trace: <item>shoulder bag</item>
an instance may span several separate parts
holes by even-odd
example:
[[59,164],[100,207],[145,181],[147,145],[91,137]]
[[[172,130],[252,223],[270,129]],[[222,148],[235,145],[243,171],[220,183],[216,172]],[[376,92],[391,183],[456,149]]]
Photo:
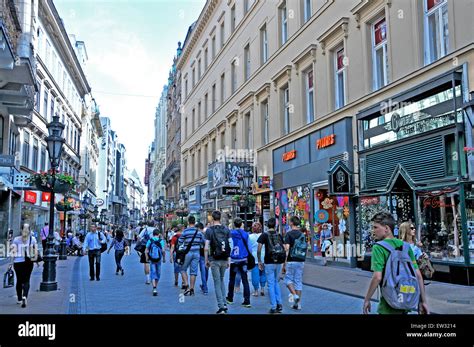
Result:
[[180,265],[184,264],[185,258],[188,252],[189,252],[192,245],[196,236],[199,231],[197,228],[195,232],[191,241],[188,245],[186,249],[184,250],[177,249],[176,252],[176,262],[179,266]]
[[247,268],[248,270],[252,270],[256,265],[255,257],[252,254],[249,250],[247,242],[244,237],[244,236],[241,231],[239,231],[242,237],[243,242],[248,253],[247,262]]

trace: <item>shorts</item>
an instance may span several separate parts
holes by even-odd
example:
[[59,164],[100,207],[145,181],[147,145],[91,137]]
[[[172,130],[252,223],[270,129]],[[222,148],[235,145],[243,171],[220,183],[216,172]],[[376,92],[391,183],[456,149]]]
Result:
[[161,261],[156,263],[152,262],[150,264],[150,279],[153,280],[159,281],[161,276]]
[[286,266],[285,284],[287,285],[291,284],[293,285],[295,290],[302,291],[303,285],[303,276],[304,262],[288,262]]
[[140,263],[148,264],[150,262],[146,261],[146,257],[145,253],[141,253],[140,259]]
[[182,266],[181,267],[181,272],[186,272],[189,266],[190,268],[191,266],[190,275],[192,275],[197,276],[198,272],[200,257],[199,249],[195,251],[191,251],[186,255],[185,260]]
[[181,272],[181,265],[177,264],[176,261],[176,254],[174,251],[173,256],[174,272],[176,274],[182,273]]

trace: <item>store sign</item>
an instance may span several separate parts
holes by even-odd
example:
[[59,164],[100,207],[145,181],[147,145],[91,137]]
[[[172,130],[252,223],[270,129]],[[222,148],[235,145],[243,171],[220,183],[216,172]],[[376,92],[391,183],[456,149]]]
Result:
[[48,204],[51,200],[51,193],[45,192],[43,192],[42,195],[42,202],[47,202]]
[[286,162],[292,160],[296,158],[296,150],[292,150],[292,151],[287,152],[283,154],[283,161]]
[[222,190],[222,195],[238,195],[242,194],[242,192],[240,188],[236,187],[223,187]]
[[318,140],[317,141],[317,149],[322,149],[331,146],[335,144],[335,134],[331,134],[331,135],[324,137]]
[[37,199],[37,193],[30,191],[25,191],[24,201],[27,202],[34,204],[36,203]]
[[97,206],[99,206],[99,207],[104,205],[104,200],[99,198],[96,202],[97,202]]
[[361,205],[364,206],[375,205],[380,203],[379,197],[361,197],[360,200]]
[[193,202],[196,201],[197,197],[196,192],[196,187],[194,187],[190,189],[189,190],[188,194],[189,198],[189,202]]
[[271,180],[270,176],[258,176],[258,188],[261,189],[270,189],[271,185]]
[[215,199],[218,195],[218,190],[210,190],[212,191],[208,191],[207,194],[207,198],[210,199]]
[[330,195],[349,195],[353,194],[352,174],[348,168],[344,165],[342,161],[337,161],[333,168],[329,172],[329,187]]
[[14,167],[15,165],[15,156],[11,155],[0,155],[0,167]]

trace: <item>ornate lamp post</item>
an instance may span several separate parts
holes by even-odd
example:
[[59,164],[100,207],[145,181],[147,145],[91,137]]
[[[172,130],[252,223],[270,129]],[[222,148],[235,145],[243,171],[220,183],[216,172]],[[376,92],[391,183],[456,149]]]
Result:
[[249,166],[243,168],[243,173],[240,178],[239,180],[239,184],[242,191],[245,195],[245,200],[246,202],[244,216],[244,230],[247,230],[247,215],[249,204],[250,206],[248,197],[250,188],[252,182],[253,176],[252,168]]
[[[53,291],[57,290],[56,273],[56,264],[57,256],[54,250],[54,219],[55,197],[54,188],[52,189],[51,195],[50,208],[49,231],[47,239],[47,249],[43,258],[44,260],[42,281],[40,285],[40,291]],[[56,169],[60,165],[63,146],[65,140],[62,135],[65,125],[59,122],[59,116],[53,116],[53,121],[47,125],[49,135],[46,139],[48,152],[52,171],[52,188],[55,184],[56,178],[55,179]]]
[[95,204],[93,212],[94,218],[92,221],[92,222],[97,224],[97,223],[101,221],[98,218],[99,213],[98,208],[97,204],[96,206]]
[[91,198],[87,195],[83,197],[82,204],[83,209],[80,213],[84,215],[83,221],[84,219],[83,231],[84,229],[84,234],[86,234],[87,222],[87,217],[88,209],[90,205],[91,201]]

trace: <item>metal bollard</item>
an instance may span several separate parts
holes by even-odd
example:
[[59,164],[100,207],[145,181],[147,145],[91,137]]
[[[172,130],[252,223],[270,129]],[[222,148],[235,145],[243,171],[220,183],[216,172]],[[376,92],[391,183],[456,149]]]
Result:
[[67,249],[66,242],[65,238],[63,238],[60,243],[59,254],[59,260],[67,260]]

